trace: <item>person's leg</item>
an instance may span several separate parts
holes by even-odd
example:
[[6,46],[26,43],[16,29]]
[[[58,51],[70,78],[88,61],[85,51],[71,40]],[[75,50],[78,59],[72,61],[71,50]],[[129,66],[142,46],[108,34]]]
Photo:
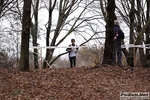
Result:
[[118,64],[116,62],[116,54],[117,50],[116,45],[115,43],[112,50],[113,51],[112,54],[113,55],[112,60],[114,65]]
[[122,45],[118,44],[117,49],[117,53],[118,65],[119,66],[121,67],[122,65],[121,59],[122,57],[122,53],[121,46]]
[[73,67],[77,66],[76,65],[76,56],[73,57],[73,61],[74,65],[73,63],[74,66]]
[[72,69],[73,65],[73,57],[69,57],[70,62],[70,66]]

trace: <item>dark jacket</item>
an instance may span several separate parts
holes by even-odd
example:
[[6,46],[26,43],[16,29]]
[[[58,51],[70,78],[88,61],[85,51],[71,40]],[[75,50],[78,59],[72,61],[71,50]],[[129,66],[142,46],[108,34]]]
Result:
[[[123,32],[118,25],[114,25],[114,37],[116,36],[116,38],[117,43],[118,42],[124,39],[124,33]],[[116,35],[117,33],[118,34],[117,37]]]

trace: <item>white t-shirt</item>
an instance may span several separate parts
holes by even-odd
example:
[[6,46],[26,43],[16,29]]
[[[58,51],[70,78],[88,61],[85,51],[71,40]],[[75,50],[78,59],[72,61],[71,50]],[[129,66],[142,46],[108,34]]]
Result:
[[[77,55],[77,53],[78,49],[76,48],[71,48],[71,50],[69,54],[69,57],[73,57]],[[69,46],[73,46],[72,44]],[[76,45],[74,46],[76,47],[78,46]]]

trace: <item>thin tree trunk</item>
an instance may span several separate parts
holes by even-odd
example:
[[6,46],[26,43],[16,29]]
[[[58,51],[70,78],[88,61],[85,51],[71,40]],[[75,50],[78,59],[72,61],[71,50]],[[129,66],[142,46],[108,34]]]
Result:
[[[145,61],[144,62],[146,63],[143,63],[143,67],[150,67],[150,49],[146,49]],[[146,42],[144,43],[149,44],[150,44],[150,26],[148,26],[145,33],[146,33]],[[148,16],[146,17],[148,18],[149,17],[150,19],[150,15]],[[148,47],[150,47],[150,45],[145,46]],[[150,8],[150,4],[149,2],[149,6]],[[149,11],[148,10],[148,12],[149,12]],[[147,19],[147,20],[148,20],[149,19]]]
[[31,18],[30,19],[31,11],[31,0],[24,0],[23,13],[23,19],[22,32],[22,36],[21,40],[22,38],[21,43],[21,52],[20,56],[19,69],[21,71],[29,71],[29,42],[30,32]]
[[4,0],[0,0],[0,15],[1,17],[1,13],[3,9]]
[[[138,35],[136,40],[137,40],[135,44],[140,44],[142,40],[143,36],[143,35],[146,31],[146,30],[150,25],[150,16],[148,20],[141,30],[139,34],[140,35]],[[142,61],[142,67],[146,61],[145,58],[142,58],[141,63]]]
[[[131,0],[131,8],[129,16],[130,18],[130,39],[129,44],[134,44],[134,20],[135,16],[134,18],[135,14],[134,16],[135,12],[135,8],[134,10],[135,3],[135,0]],[[134,66],[134,55],[135,51],[134,53],[134,48],[129,48],[129,52],[127,56],[127,62],[129,66]]]
[[[37,39],[36,27],[35,29],[36,25],[35,26],[36,22],[35,24],[31,23],[31,32],[33,41],[32,42],[33,46],[38,46]],[[38,65],[38,49],[36,47],[34,50],[34,55],[33,53],[34,57],[34,63],[35,69],[39,68]]]
[[[34,34],[33,37],[34,35],[33,40],[33,46],[38,46],[37,40],[38,34],[38,12],[39,0],[36,1],[35,9],[34,12],[35,10],[34,14],[35,22],[35,27]],[[34,50],[34,63],[35,69],[38,69],[39,68],[38,63],[38,52],[37,48],[35,49]]]
[[114,22],[115,16],[114,12],[115,8],[115,0],[108,0],[107,11],[106,27],[106,34],[105,45],[104,54],[103,63],[101,64],[108,64],[112,65],[113,64],[112,57],[113,57],[114,43],[113,39],[114,29],[113,30],[114,26]]
[[[150,49],[146,49],[146,53],[145,62],[143,66],[144,67],[150,67]],[[145,31],[146,35],[146,39],[145,43],[148,44],[150,44],[150,24],[146,29],[146,33]],[[148,21],[150,17],[150,4],[149,0],[146,0],[147,6],[146,19]],[[149,47],[150,47],[150,45],[146,46]]]
[[[52,1],[50,0],[49,3],[49,17],[47,30],[46,35],[46,46],[50,46],[50,40],[49,42],[50,37],[50,33],[52,21],[52,13],[56,3],[56,0],[55,0],[53,5],[52,6]],[[52,56],[51,57],[52,53],[53,55],[54,49],[46,49],[46,55],[45,59],[43,63],[43,68],[48,68],[49,66],[48,65]],[[47,63],[48,63],[48,64],[47,65]]]
[[[150,44],[150,25],[146,30],[146,44]],[[146,14],[147,22],[150,16],[150,9],[149,10],[148,8],[150,8],[150,3],[149,0],[146,0],[147,3],[147,13]],[[146,55],[150,55],[150,49],[146,49]]]
[[[141,15],[141,8],[142,10],[141,4],[141,0],[136,0],[137,6],[137,8],[138,12],[136,13],[137,15],[136,14],[138,23],[137,28],[137,33],[140,33],[142,28],[141,29],[142,25],[141,27],[142,23],[141,21],[142,19],[140,15]],[[134,66],[139,66],[144,65],[142,63],[145,59],[144,53],[143,49],[139,49],[139,57],[137,58],[140,58],[140,61],[136,61],[136,59],[138,55],[136,55],[137,49],[136,47],[134,53],[135,51],[134,55],[135,53],[134,58]],[[140,42],[139,43],[138,45],[142,45],[143,41],[143,36],[142,34],[141,40],[135,40]]]
[[[137,36],[136,43],[134,43],[139,45],[139,44],[142,44],[143,43],[143,36],[144,36],[144,33],[147,33],[148,30],[150,25],[150,17],[147,17],[147,21],[146,24],[143,26],[143,28],[137,27],[141,29],[137,31],[139,32],[139,35]],[[146,62],[147,62],[146,55],[144,53],[143,49],[140,49],[140,57],[141,59],[140,59],[141,66],[146,66]],[[138,5],[138,7],[141,12],[141,10],[142,8],[141,8],[141,1],[137,0],[137,2],[138,4],[137,5]],[[141,23],[140,23],[142,19],[141,19],[140,22],[139,22],[139,20],[138,21],[139,23],[138,24],[141,25]],[[147,3],[149,5],[149,3]],[[136,15],[139,16],[139,15]],[[140,18],[139,18],[140,19]],[[148,39],[149,40],[149,39]]]
[[107,18],[106,19],[107,15],[106,17],[106,12],[105,12],[103,4],[103,0],[100,0],[99,4],[100,2],[100,7],[103,15],[104,17],[105,22]]

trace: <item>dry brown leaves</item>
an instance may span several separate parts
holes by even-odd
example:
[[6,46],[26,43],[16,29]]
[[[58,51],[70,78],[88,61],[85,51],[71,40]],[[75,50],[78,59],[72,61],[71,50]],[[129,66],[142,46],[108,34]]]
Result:
[[145,68],[137,67],[130,69],[132,68],[120,68],[112,66],[108,66],[110,67],[88,68],[69,68],[51,69],[37,70],[33,70],[29,72],[21,72],[17,71],[14,69],[7,69],[0,67],[0,100],[119,100],[120,96],[120,92],[150,92],[150,68]]

